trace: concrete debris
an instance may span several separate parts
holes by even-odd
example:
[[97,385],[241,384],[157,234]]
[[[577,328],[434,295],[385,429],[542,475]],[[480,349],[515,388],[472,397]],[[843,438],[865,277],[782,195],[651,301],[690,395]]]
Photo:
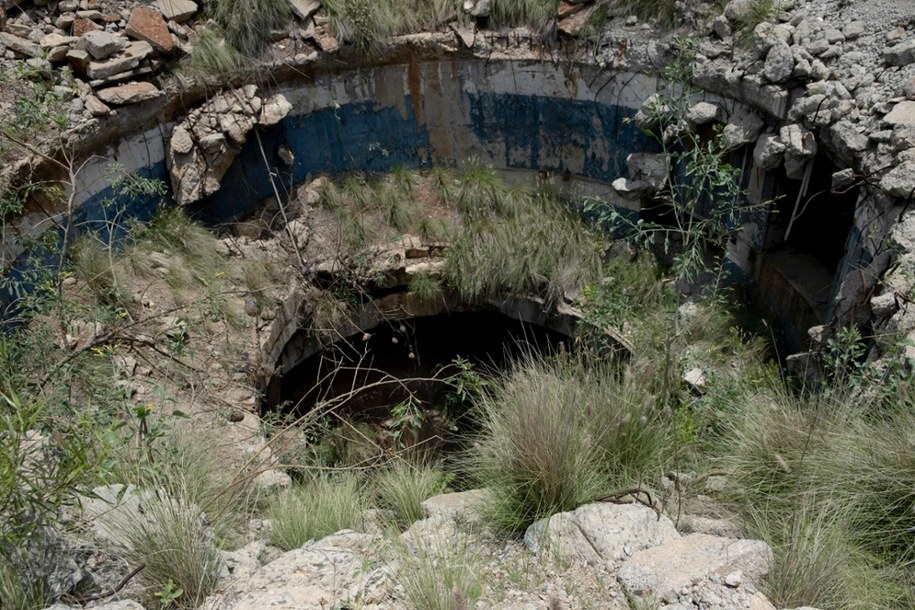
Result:
[[785,167],[788,178],[799,180],[803,178],[807,163],[813,159],[817,152],[816,136],[809,130],[797,124],[791,124],[781,128],[779,135],[780,140],[785,144]]
[[706,102],[699,102],[690,107],[686,115],[686,119],[689,124],[694,127],[706,125],[710,123],[724,121],[724,111],[719,105]]
[[196,14],[198,10],[198,4],[191,0],[156,0],[153,5],[163,16],[167,20],[174,21],[178,23],[182,23],[188,20]]
[[104,30],[93,30],[84,34],[79,38],[74,48],[78,50],[83,50],[87,52],[96,60],[103,60],[121,51],[126,48],[128,44],[128,40],[123,37]]
[[239,91],[224,92],[213,97],[209,102],[189,113],[186,119],[174,127],[166,155],[176,199],[180,205],[187,205],[219,190],[223,176],[247,139],[247,135],[255,125],[268,126],[276,124],[290,112],[292,107],[283,95],[278,94],[266,99],[262,98],[257,86],[249,85]]
[[773,170],[781,165],[786,147],[779,137],[773,134],[769,134],[761,137],[754,148],[753,157],[758,167],[767,170]]

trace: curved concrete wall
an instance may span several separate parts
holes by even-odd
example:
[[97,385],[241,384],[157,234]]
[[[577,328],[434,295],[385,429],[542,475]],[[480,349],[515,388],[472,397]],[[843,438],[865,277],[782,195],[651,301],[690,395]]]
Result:
[[[357,171],[386,171],[396,166],[419,167],[440,163],[451,164],[475,157],[500,169],[565,174],[568,186],[581,193],[616,197],[607,185],[616,178],[627,175],[625,160],[628,153],[651,150],[656,143],[628,121],[642,101],[654,88],[654,80],[642,75],[616,74],[612,84],[601,78],[600,88],[591,86],[585,74],[555,64],[529,61],[488,62],[474,59],[390,65],[320,76],[311,82],[286,85],[280,90],[294,106],[292,112],[279,126],[262,131],[261,138],[271,166],[278,168],[287,184],[299,182],[315,174]],[[245,211],[246,204],[272,195],[257,140],[250,138],[232,169],[224,179],[222,189],[205,201],[201,209],[213,220],[227,219]],[[293,166],[287,169],[274,154],[281,143],[296,155]]]

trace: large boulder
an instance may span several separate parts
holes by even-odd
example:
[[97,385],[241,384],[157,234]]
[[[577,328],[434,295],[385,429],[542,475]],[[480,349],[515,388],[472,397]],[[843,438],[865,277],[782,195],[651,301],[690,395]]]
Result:
[[268,564],[249,570],[241,570],[237,579],[232,577],[222,593],[207,598],[200,610],[261,610],[266,607],[275,610],[325,610],[345,601],[360,599],[366,575],[366,558],[375,555],[380,541],[376,536],[348,531],[342,531],[318,541],[306,543],[303,547],[286,552]]
[[[655,599],[671,604],[692,601],[692,592],[710,591],[719,598],[730,589],[731,603],[721,607],[747,607],[755,596],[755,589],[744,587],[748,583],[757,583],[768,573],[772,558],[771,550],[765,542],[757,540],[741,540],[702,534],[692,534],[664,544],[636,552],[619,570],[617,579],[630,597],[644,600]],[[759,601],[757,607],[766,607]]]
[[640,550],[658,546],[680,538],[673,523],[666,517],[640,504],[593,503],[581,507],[571,512],[560,513],[531,525],[524,536],[525,543],[534,553],[596,565],[619,562]]

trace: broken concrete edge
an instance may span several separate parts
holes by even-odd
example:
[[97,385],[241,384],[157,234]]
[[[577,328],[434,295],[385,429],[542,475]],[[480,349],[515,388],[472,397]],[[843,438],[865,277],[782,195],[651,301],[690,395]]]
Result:
[[[317,337],[306,336],[299,332],[306,329],[312,294],[297,286],[292,287],[275,310],[276,315],[262,334],[258,354],[251,354],[260,362],[276,363],[257,382],[258,391],[270,401],[274,383],[281,377],[281,373],[292,369],[308,357],[349,336],[368,331],[384,321],[408,319],[450,312],[486,310],[500,312],[514,319],[549,329],[573,339],[580,325],[588,323],[583,313],[575,307],[568,297],[558,302],[547,302],[537,295],[504,294],[478,302],[467,301],[451,290],[445,290],[441,302],[428,303],[409,294],[410,280],[417,274],[441,275],[445,260],[439,257],[448,245],[440,244],[431,249],[426,258],[408,258],[408,248],[386,250],[380,260],[399,261],[374,270],[389,279],[372,290],[366,289],[366,296],[371,300],[345,322],[345,326]],[[623,334],[612,328],[599,329],[613,346],[608,355],[624,361],[636,353],[634,346]],[[347,271],[336,267],[334,260],[321,271],[327,284],[335,275]],[[397,317],[384,317],[378,312],[397,311]]]
[[[409,62],[445,60],[456,57],[493,58],[523,62],[537,62],[546,59],[545,50],[534,45],[520,49],[511,44],[512,37],[534,39],[526,27],[506,32],[480,32],[476,37],[477,43],[473,49],[462,49],[457,33],[412,34],[392,39],[384,56],[367,59],[346,46],[333,56],[315,54],[301,62],[288,58],[264,66],[257,74],[240,76],[223,86],[236,87],[249,82],[279,87],[291,85],[300,79],[355,70]],[[130,107],[118,109],[116,114],[91,120],[71,130],[73,146],[85,156],[143,127],[172,121],[200,103],[207,95],[207,85],[197,80],[188,81],[179,76],[165,87],[165,94]],[[746,102],[780,126],[785,124],[784,117],[789,115],[787,91],[777,96],[778,88],[750,78],[742,86],[703,77],[700,72],[694,83],[705,88],[704,95],[726,101],[730,99]],[[836,131],[834,124],[804,126],[804,115],[792,117],[803,133],[800,141],[805,144],[807,133],[814,133],[813,147],[817,145],[836,157],[856,165],[861,158],[843,154],[850,144],[843,136],[825,137]],[[651,38],[635,42],[625,62],[626,69],[648,74],[656,73],[655,62],[669,54],[670,42]],[[581,58],[570,65],[592,69],[609,69],[616,66],[606,66],[589,58]],[[45,160],[39,158],[37,163],[16,166],[26,175],[31,172],[41,173]],[[890,259],[882,259],[872,275],[876,278],[890,266]],[[810,146],[797,146],[796,157],[806,160]],[[781,144],[781,133],[770,133],[763,136]],[[843,323],[849,320],[847,308],[837,319]],[[781,155],[776,160],[778,165],[785,159]],[[637,190],[627,196],[639,196]],[[793,173],[801,171],[797,166]]]

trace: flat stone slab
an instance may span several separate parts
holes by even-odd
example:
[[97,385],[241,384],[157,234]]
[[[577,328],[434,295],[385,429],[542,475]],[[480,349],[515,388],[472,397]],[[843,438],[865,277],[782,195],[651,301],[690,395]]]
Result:
[[140,83],[131,83],[100,90],[96,92],[97,97],[103,102],[107,104],[120,105],[125,105],[137,103],[157,98],[165,94],[151,83],[142,82]]
[[153,6],[161,12],[165,19],[181,23],[186,21],[196,14],[199,8],[197,4],[191,0],[156,0]]
[[0,32],[0,44],[17,54],[34,58],[41,57],[42,53],[42,48],[38,45],[26,39],[4,32]]
[[757,540],[741,540],[702,534],[691,534],[663,545],[637,552],[619,569],[618,580],[628,594],[635,597],[662,599],[671,603],[678,599],[680,591],[691,587],[693,583],[714,576],[722,580],[739,570],[747,581],[757,582],[768,573],[772,555],[771,550],[765,542]]
[[903,101],[896,104],[892,111],[884,117],[884,121],[889,124],[894,126],[903,125],[915,125],[915,101]]

